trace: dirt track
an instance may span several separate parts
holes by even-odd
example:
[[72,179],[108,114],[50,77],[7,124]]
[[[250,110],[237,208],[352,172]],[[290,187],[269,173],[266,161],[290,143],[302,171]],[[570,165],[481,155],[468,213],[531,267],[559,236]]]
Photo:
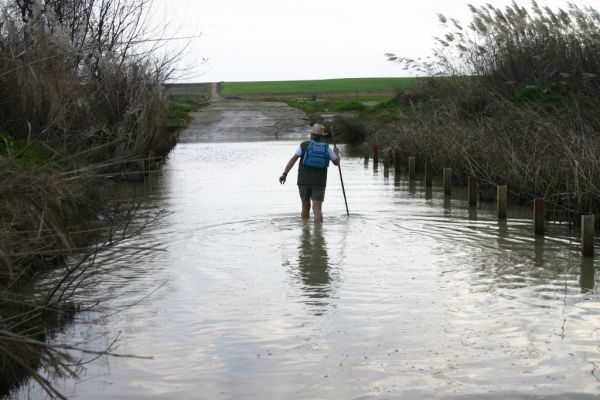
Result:
[[279,139],[298,139],[306,136],[310,126],[305,114],[301,111],[290,107],[282,102],[269,102],[225,100],[221,101],[214,101],[208,106],[192,114],[193,120],[187,129],[180,134],[179,142],[207,142],[230,141],[249,141]]

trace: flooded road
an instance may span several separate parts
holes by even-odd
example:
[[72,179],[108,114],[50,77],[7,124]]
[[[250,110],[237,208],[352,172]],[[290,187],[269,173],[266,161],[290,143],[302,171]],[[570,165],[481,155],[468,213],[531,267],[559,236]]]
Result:
[[[108,315],[84,313],[55,340],[71,343],[87,342],[99,350],[118,337],[118,352],[148,356],[154,359],[101,358],[89,364],[81,381],[63,380],[57,384],[70,399],[478,399],[595,399],[600,392],[600,302],[598,263],[580,258],[578,240],[563,226],[549,226],[546,239],[534,239],[530,210],[510,209],[507,224],[497,223],[492,204],[468,210],[465,193],[455,190],[452,200],[445,200],[438,180],[429,193],[421,180],[409,181],[406,173],[396,174],[364,164],[361,158],[345,157],[342,164],[351,217],[347,218],[337,172],[330,167],[322,227],[300,220],[295,167],[282,187],[276,180],[308,126],[301,118],[285,140],[274,140],[270,131],[258,141],[226,141],[219,129],[231,129],[232,120],[212,116],[211,124],[186,132],[161,172],[143,187],[145,212],[164,209],[169,213],[136,241],[160,251],[139,251],[133,255],[124,249],[88,291],[105,299]],[[20,398],[45,398],[33,383],[19,394]],[[254,122],[265,116],[254,114]]]

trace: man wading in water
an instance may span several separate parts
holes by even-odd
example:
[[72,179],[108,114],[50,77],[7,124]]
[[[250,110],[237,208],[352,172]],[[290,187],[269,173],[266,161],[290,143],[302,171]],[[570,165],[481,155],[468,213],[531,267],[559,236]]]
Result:
[[321,142],[321,138],[325,135],[325,127],[320,124],[314,124],[310,132],[310,141],[305,141],[300,144],[287,164],[283,173],[279,179],[280,185],[286,182],[287,173],[291,170],[298,159],[300,159],[297,182],[302,203],[302,209],[301,218],[308,219],[312,201],[312,205],[315,222],[323,222],[322,209],[322,204],[324,200],[329,161],[331,160],[334,165],[339,166],[340,162],[339,149],[336,148],[332,150],[327,143]]

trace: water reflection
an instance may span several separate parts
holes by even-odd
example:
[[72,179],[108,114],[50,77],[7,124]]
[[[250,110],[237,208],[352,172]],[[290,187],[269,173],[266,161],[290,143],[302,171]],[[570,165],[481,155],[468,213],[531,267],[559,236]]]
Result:
[[432,192],[432,187],[426,187],[425,190],[425,199],[428,200],[432,200],[433,195],[432,197],[433,190]]
[[306,299],[305,303],[315,307],[314,311],[316,315],[321,315],[325,310],[330,289],[329,261],[326,243],[324,238],[322,225],[306,222],[303,226],[298,249],[298,266],[300,275],[303,285],[303,289]]
[[451,199],[449,196],[445,196],[443,200],[443,214],[446,216],[450,216],[452,213],[452,208]]
[[[532,398],[534,390],[556,393],[555,399],[579,397],[560,394],[573,392],[598,393],[598,385],[589,360],[600,365],[596,334],[600,312],[593,264],[576,256],[572,235],[550,236],[534,243],[530,209],[510,209],[511,220],[498,222],[489,204],[468,208],[465,189],[442,201],[440,182],[434,180],[435,207],[422,199],[423,180],[393,173],[397,191],[383,184],[383,169],[373,178],[373,166],[348,158],[343,171],[355,215],[347,219],[338,179],[331,179],[331,193],[326,204],[326,221],[323,227],[297,221],[296,189],[250,180],[248,176],[268,176],[268,171],[289,157],[289,142],[269,143],[269,158],[265,158],[265,143],[193,144],[176,147],[148,202],[171,213],[155,230],[146,231],[138,244],[152,248],[159,242],[167,251],[147,256],[124,257],[105,274],[98,275],[98,291],[109,299],[105,308],[118,310],[154,289],[156,282],[167,281],[170,288],[96,324],[78,323],[67,333],[74,343],[83,337],[114,338],[113,332],[124,332],[120,343],[129,353],[155,356],[155,360],[117,359],[90,364],[87,378],[77,384],[69,380],[64,386],[79,399],[136,398],[197,398],[200,389],[205,398],[225,399],[388,398],[438,399],[457,391],[467,399]],[[219,173],[225,173],[231,184],[223,185]],[[421,396],[413,396],[415,387],[423,388]],[[503,397],[497,392],[522,393]]]
[[395,172],[394,177],[394,185],[396,190],[400,190],[401,188],[401,175],[399,172]]
[[408,193],[412,195],[415,195],[416,193],[416,181],[413,179],[409,179],[408,188]]
[[478,219],[477,208],[475,207],[469,207],[468,210],[468,219],[471,221],[477,221]]
[[498,220],[497,242],[500,248],[504,248],[509,245],[510,241],[509,240],[509,233],[507,220],[503,219]]
[[595,284],[595,278],[594,259],[590,257],[583,257],[581,262],[580,273],[580,283],[582,292],[588,292],[593,291]]
[[543,267],[545,262],[544,257],[544,252],[545,240],[544,236],[535,236],[534,247],[534,266],[539,267]]

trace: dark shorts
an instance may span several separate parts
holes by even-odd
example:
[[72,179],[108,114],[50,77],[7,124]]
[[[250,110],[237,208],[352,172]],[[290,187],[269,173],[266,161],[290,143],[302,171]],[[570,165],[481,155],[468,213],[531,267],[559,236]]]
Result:
[[310,200],[319,201],[323,202],[325,195],[325,187],[320,186],[302,185],[298,185],[299,193],[302,201],[306,201]]

